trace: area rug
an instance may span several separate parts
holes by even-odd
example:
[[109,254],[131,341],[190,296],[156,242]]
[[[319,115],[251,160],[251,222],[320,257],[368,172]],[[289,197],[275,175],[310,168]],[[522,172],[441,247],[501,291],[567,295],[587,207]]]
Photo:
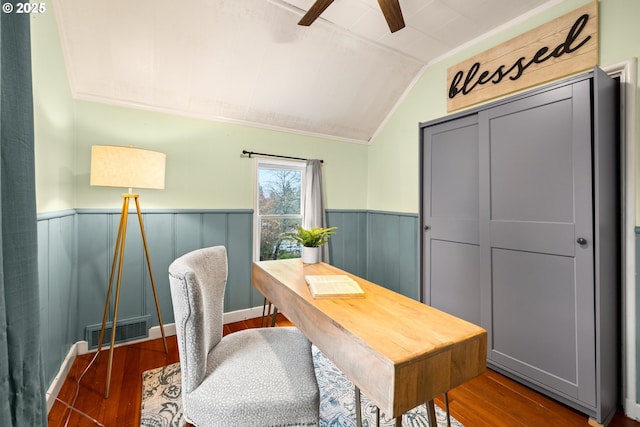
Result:
[[[141,427],[185,427],[185,421],[182,415],[181,384],[180,369],[179,362],[167,366],[143,372],[143,383],[141,413]],[[321,352],[314,346],[312,346],[314,365],[320,391],[320,427],[356,427],[354,389],[353,385],[343,373]],[[424,404],[403,415],[403,427],[417,427],[428,426],[428,415]],[[363,393],[361,398],[362,412],[362,423],[363,427],[375,426],[376,408]],[[436,419],[439,427],[447,427],[445,412],[436,405]],[[380,427],[395,427],[395,420],[386,418],[382,413],[380,419]],[[457,427],[465,427],[452,417],[450,426]]]

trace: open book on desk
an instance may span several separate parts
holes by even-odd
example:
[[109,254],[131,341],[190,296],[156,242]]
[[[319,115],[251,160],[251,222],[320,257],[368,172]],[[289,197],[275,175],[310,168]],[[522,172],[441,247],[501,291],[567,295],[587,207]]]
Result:
[[310,292],[314,299],[336,299],[359,298],[364,298],[365,294],[356,281],[346,275],[305,275],[305,281],[307,282]]

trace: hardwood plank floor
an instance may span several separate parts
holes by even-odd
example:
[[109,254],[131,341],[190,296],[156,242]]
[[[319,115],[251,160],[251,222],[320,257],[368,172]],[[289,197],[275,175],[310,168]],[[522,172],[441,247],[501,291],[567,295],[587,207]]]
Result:
[[[80,383],[78,394],[74,407],[97,421],[96,423],[74,411],[69,411],[65,405],[57,401],[49,413],[48,421],[50,427],[63,427],[69,417],[67,425],[79,427],[101,425],[108,427],[140,426],[140,408],[142,388],[141,379],[144,371],[177,362],[178,354],[176,337],[167,337],[169,352],[165,354],[161,339],[132,344],[115,348],[109,399],[103,399],[108,356],[105,351],[85,374]],[[467,427],[589,427],[588,417],[488,369],[484,374],[449,392],[451,414]],[[77,388],[75,382],[89,364],[95,353],[77,357],[57,397],[68,404],[72,401]],[[248,328],[260,327],[260,318],[224,325],[225,334]],[[640,427],[640,423],[627,418],[619,411],[610,423],[609,427]],[[287,319],[279,315],[277,326],[292,325]],[[435,403],[443,408],[444,402],[440,397]]]

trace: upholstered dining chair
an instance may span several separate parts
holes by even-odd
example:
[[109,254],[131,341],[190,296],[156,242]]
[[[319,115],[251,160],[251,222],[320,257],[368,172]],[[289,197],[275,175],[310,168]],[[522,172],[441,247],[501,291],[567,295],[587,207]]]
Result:
[[186,421],[196,426],[244,426],[314,426],[319,424],[319,392],[314,370],[310,343],[296,327],[259,328],[243,330],[223,336],[223,304],[227,275],[227,255],[225,246],[216,246],[193,251],[178,258],[169,267],[170,290],[173,305],[182,377],[183,414]]

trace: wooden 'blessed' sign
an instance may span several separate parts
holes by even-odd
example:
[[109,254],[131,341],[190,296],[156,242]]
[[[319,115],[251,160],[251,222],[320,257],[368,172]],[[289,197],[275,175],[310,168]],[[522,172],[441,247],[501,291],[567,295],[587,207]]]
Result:
[[590,69],[597,65],[598,57],[598,5],[595,1],[456,65],[449,68],[447,72],[447,111],[450,112],[517,91]]

